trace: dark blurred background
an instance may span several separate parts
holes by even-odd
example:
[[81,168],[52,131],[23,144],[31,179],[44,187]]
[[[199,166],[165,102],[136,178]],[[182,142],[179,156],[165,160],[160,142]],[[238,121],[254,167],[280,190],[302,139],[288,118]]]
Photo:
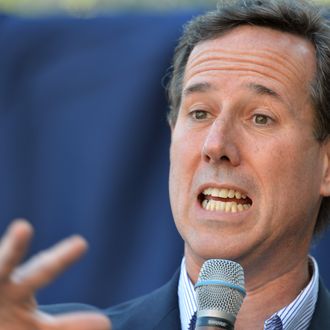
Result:
[[[168,154],[170,136],[166,121],[167,104],[164,90],[174,49],[186,21],[212,5],[217,1],[122,1],[114,3],[94,0],[68,1],[0,1],[0,140],[0,227],[1,233],[13,218],[27,217],[35,227],[36,237],[31,246],[32,254],[73,233],[81,233],[91,244],[87,255],[54,283],[40,292],[38,298],[40,303],[78,301],[105,307],[148,292],[166,282],[180,264],[183,252],[183,245],[174,226],[169,205],[167,184],[169,163]],[[330,288],[330,268],[327,254],[330,247],[330,234],[326,234],[312,252],[319,262],[323,277]]]

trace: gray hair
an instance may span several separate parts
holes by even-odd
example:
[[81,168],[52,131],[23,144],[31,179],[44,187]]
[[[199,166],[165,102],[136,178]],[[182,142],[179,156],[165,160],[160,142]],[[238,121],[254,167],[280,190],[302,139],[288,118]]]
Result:
[[[329,136],[330,130],[330,31],[328,23],[320,8],[305,0],[224,0],[219,2],[218,8],[192,20],[185,26],[183,34],[175,51],[171,76],[168,86],[168,93],[170,108],[168,119],[171,126],[175,126],[180,106],[184,73],[189,56],[195,46],[202,41],[214,39],[241,25],[251,25],[267,27],[301,36],[314,44],[316,52],[316,73],[310,87],[310,93],[315,111],[314,136],[320,143],[324,143]],[[322,201],[315,229],[315,234],[322,232],[330,222],[330,197],[325,197]]]

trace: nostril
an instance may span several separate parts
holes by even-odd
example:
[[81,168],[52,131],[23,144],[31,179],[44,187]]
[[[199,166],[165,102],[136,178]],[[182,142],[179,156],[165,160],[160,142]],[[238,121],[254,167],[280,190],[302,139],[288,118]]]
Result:
[[230,159],[226,156],[222,156],[220,159],[220,160],[225,161],[230,161]]
[[[224,155],[225,156],[220,156],[222,157],[218,158],[218,161],[223,161],[230,162],[230,158],[229,157]],[[212,160],[213,158],[206,154],[205,153],[204,157],[207,162],[213,161]],[[217,161],[216,159],[215,161]]]

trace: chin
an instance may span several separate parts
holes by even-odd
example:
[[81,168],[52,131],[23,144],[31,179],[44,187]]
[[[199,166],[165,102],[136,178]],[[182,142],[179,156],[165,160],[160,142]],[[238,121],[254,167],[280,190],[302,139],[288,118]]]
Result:
[[186,245],[188,245],[191,253],[196,256],[204,260],[211,259],[226,259],[236,261],[240,260],[246,252],[247,248],[246,246],[238,245],[236,240],[231,239],[229,240],[218,238],[210,237],[207,235],[191,241]]

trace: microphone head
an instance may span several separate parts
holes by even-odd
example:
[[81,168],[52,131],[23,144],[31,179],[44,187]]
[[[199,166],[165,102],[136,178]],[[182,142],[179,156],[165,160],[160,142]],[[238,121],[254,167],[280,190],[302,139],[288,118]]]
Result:
[[229,260],[219,259],[210,259],[205,262],[202,267],[195,288],[197,300],[197,317],[214,317],[226,320],[233,325],[246,293],[244,287],[244,272],[242,267],[237,263]]

